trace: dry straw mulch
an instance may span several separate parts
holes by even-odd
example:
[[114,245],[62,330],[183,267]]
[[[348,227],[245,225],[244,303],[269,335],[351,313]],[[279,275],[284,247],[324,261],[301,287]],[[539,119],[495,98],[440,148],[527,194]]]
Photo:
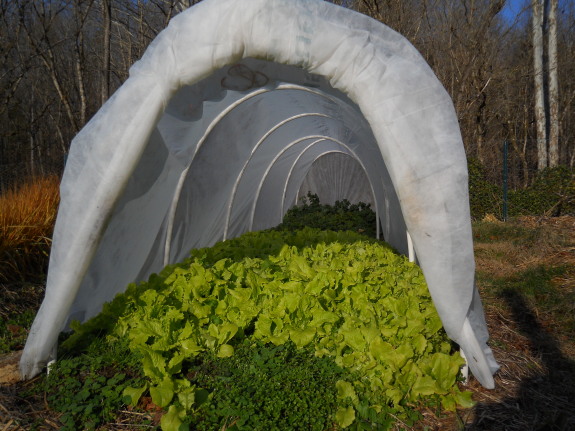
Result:
[[30,389],[35,383],[37,379],[26,382],[22,382],[10,385],[0,385],[0,431],[21,431],[33,429],[40,431],[53,430],[57,430],[61,428],[61,424],[58,422],[57,417],[49,408],[46,402],[39,396],[35,396],[23,395],[23,392]]
[[[464,424],[457,428],[436,428],[447,429],[519,431],[542,430],[575,430],[575,333],[563,328],[556,314],[542,312],[535,303],[529,301],[516,291],[509,290],[500,295],[479,284],[491,337],[490,343],[501,368],[496,375],[496,388],[491,391],[482,388],[472,379],[470,386],[477,404],[472,410],[459,412]],[[522,217],[515,221],[517,226],[532,230],[533,236],[529,243],[497,242],[476,244],[477,270],[503,278],[520,274],[529,269],[541,266],[552,267],[562,266],[568,268],[563,275],[552,280],[554,287],[571,299],[575,291],[575,217],[564,216],[555,218]],[[575,304],[570,304],[570,311],[572,320],[575,315]]]

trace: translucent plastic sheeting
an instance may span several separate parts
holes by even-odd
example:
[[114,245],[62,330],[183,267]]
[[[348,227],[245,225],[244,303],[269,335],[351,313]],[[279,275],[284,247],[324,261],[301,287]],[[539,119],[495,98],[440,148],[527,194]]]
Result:
[[[421,56],[402,36],[368,17],[320,0],[205,0],[174,18],[130,71],[130,77],[73,140],[61,187],[61,203],[55,228],[45,299],[33,324],[21,361],[22,377],[31,378],[54,358],[58,334],[72,318],[83,321],[98,313],[102,306],[131,282],[145,279],[165,265],[185,258],[191,248],[209,246],[247,231],[277,225],[288,207],[296,202],[304,181],[322,192],[332,189],[337,197],[353,200],[370,195],[386,240],[406,254],[408,229],[434,301],[448,335],[464,349],[471,370],[484,386],[493,387],[492,373],[498,368],[486,343],[488,336],[480,300],[474,285],[474,262],[468,199],[466,162],[456,117],[450,98]],[[355,171],[365,173],[355,189]],[[347,175],[351,175],[349,188],[344,186]]]

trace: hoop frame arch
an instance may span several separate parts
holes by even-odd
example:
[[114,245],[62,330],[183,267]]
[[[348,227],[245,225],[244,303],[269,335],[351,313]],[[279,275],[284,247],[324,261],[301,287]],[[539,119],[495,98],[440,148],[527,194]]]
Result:
[[[325,140],[331,141],[336,143],[347,150],[347,152],[340,150],[327,151],[319,154],[315,157],[314,161],[327,154],[339,152],[339,153],[348,155],[358,162],[366,176],[368,180],[372,197],[374,201],[376,217],[376,238],[380,240],[381,234],[379,221],[381,217],[378,196],[375,192],[373,184],[366,168],[362,161],[352,149],[347,145],[333,138],[326,138]],[[296,159],[292,165],[288,177],[288,181],[286,181],[282,201],[282,214],[285,210],[285,200],[289,183],[292,173],[304,152],[308,151],[313,145],[309,145]],[[384,213],[386,219],[389,219],[389,210]],[[385,199],[385,188],[382,187],[384,194],[383,198]],[[384,234],[388,235],[389,231]]]
[[[281,121],[268,130],[258,141],[253,148],[250,158],[247,159],[243,166],[240,174],[234,185],[226,217],[224,234],[223,239],[227,240],[232,206],[235,199],[237,188],[240,179],[256,151],[259,147],[272,133],[291,121],[308,116],[314,116],[336,119],[325,114],[321,113],[306,112],[304,113],[292,116]],[[275,89],[267,90],[270,91],[292,89],[305,91],[329,100],[336,104],[343,103],[335,97],[308,87],[294,84],[280,84]],[[241,99],[241,103],[251,98],[251,92],[250,95]],[[262,91],[255,95],[263,94],[266,91]],[[283,211],[283,200],[282,202],[282,213]],[[239,106],[239,103],[234,106]]]
[[[367,175],[367,171],[361,160],[358,159],[353,152],[349,153],[341,150],[329,150],[331,151],[326,151],[316,156],[311,165],[325,155],[337,153],[352,157],[355,161],[359,163],[368,180],[373,200],[374,200],[376,219],[376,238],[379,239],[381,238],[380,224],[380,216],[379,203],[377,200],[375,192],[369,176]],[[282,214],[285,214],[286,209],[285,206],[285,202],[287,191],[287,187],[289,183],[289,178],[284,187],[284,192],[282,198]],[[291,167],[289,177],[291,177],[291,172],[299,160],[299,156]],[[389,212],[387,210],[384,217],[388,219]],[[297,203],[299,190],[296,193],[296,201]],[[344,147],[349,150],[347,146]]]
[[[274,164],[278,161],[282,154],[288,150],[291,147],[301,142],[311,139],[317,139],[305,147],[294,160],[288,173],[286,182],[284,184],[284,193],[282,199],[282,204],[281,209],[283,213],[283,204],[287,186],[292,175],[293,169],[301,158],[307,151],[315,146],[325,142],[332,142],[350,151],[349,155],[355,155],[348,146],[328,136],[320,135],[312,135],[310,136],[304,136],[300,137],[296,140],[289,143],[271,160],[259,182],[252,205],[250,220],[250,230],[253,230],[254,220],[257,204],[260,197],[261,190],[266,179]],[[373,188],[370,181],[370,185],[373,193]],[[364,170],[363,164],[358,160]],[[344,151],[338,150],[342,153],[346,153]],[[325,151],[329,153],[333,151]]]
[[[191,158],[181,175],[177,186],[174,195],[168,218],[168,223],[164,255],[164,265],[170,264],[170,256],[171,244],[173,233],[173,223],[183,185],[187,177],[198,152],[208,138],[210,134],[227,115],[249,100],[256,97],[272,91],[293,90],[304,91],[329,100],[335,104],[344,103],[335,97],[314,89],[295,84],[284,83],[272,88],[265,87],[254,90],[235,101],[229,105],[212,120],[199,140],[195,148]],[[290,121],[307,116],[319,116],[328,118],[332,118],[325,114],[321,113],[303,113],[283,120],[270,129],[262,138],[260,138],[252,150],[252,156],[265,139],[275,131]],[[234,186],[226,217],[223,239],[227,240],[231,207],[235,194],[235,188],[241,176],[241,173]],[[242,174],[251,159],[250,156],[242,169]]]
[[230,222],[231,212],[237,191],[237,187],[240,182],[247,167],[252,159],[255,152],[258,148],[267,138],[270,135],[281,127],[290,122],[301,118],[313,116],[324,117],[329,117],[325,114],[319,113],[305,113],[293,116],[292,116],[283,120],[268,130],[264,136],[260,138],[252,150],[250,157],[245,162],[234,184],[227,210],[223,240],[227,240],[228,232]]
[[[343,147],[347,152],[340,149],[336,150],[329,150],[319,154],[315,157],[314,161],[326,154],[339,152],[353,157],[360,165],[367,177],[376,208],[376,220],[379,220],[379,207],[377,197],[372,184],[370,178],[364,165],[357,155],[349,146],[334,138],[321,135],[314,135],[301,137],[286,146],[282,153],[291,146],[297,143],[311,138],[316,140],[307,145],[294,160],[288,173],[286,182],[284,184],[284,188],[282,196],[281,212],[284,214],[286,210],[285,205],[285,201],[288,185],[292,176],[292,172],[302,156],[305,153],[314,146],[322,142],[328,141],[336,143],[338,146]],[[254,221],[255,213],[260,192],[264,182],[272,166],[277,160],[281,154],[280,152],[270,163],[257,188],[256,197],[253,202],[250,220],[250,230],[252,230]],[[377,239],[380,235],[379,228],[377,225],[376,232]]]

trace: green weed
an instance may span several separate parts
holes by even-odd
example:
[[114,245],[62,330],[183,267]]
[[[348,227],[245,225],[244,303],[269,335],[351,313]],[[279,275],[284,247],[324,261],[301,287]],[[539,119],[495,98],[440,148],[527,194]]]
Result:
[[129,385],[142,384],[143,380],[141,371],[140,358],[129,350],[126,341],[118,341],[114,343],[109,343],[102,339],[95,339],[86,352],[78,356],[60,359],[51,367],[50,372],[39,388],[47,393],[47,400],[51,408],[56,411],[62,413],[60,420],[63,425],[62,430],[91,430],[112,419],[116,416],[118,410],[124,405],[123,390]]
[[28,334],[27,330],[30,326],[35,316],[35,312],[31,310],[24,310],[23,313],[11,315],[9,319],[5,320],[4,319],[0,320],[0,353],[7,353],[13,351],[22,349],[26,340]]
[[221,429],[227,425],[227,429],[266,430],[285,430],[304,429],[321,431],[334,428],[335,424],[334,416],[337,409],[337,397],[336,382],[348,374],[330,359],[315,357],[311,349],[297,350],[293,342],[278,346],[264,344],[260,342],[253,343],[247,340],[238,346],[234,355],[227,358],[218,358],[213,355],[205,355],[199,358],[198,365],[192,368],[188,373],[194,383],[210,391],[209,401],[203,405],[197,413],[189,417],[195,430],[207,430]]

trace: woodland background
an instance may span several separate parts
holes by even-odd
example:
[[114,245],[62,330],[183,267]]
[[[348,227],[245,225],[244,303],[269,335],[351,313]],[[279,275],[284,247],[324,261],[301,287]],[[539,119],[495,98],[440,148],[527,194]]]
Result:
[[[409,39],[429,63],[452,97],[458,116],[468,157],[494,185],[502,182],[503,142],[509,142],[508,181],[510,189],[524,189],[532,184],[537,174],[548,166],[563,165],[572,174],[575,162],[575,0],[525,0],[522,11],[511,17],[502,13],[506,0],[347,0],[334,3],[365,13],[395,29]],[[198,1],[186,0],[0,0],[0,193],[27,178],[61,172],[71,140],[99,108],[128,77],[130,66],[141,57],[147,46],[175,15]]]

